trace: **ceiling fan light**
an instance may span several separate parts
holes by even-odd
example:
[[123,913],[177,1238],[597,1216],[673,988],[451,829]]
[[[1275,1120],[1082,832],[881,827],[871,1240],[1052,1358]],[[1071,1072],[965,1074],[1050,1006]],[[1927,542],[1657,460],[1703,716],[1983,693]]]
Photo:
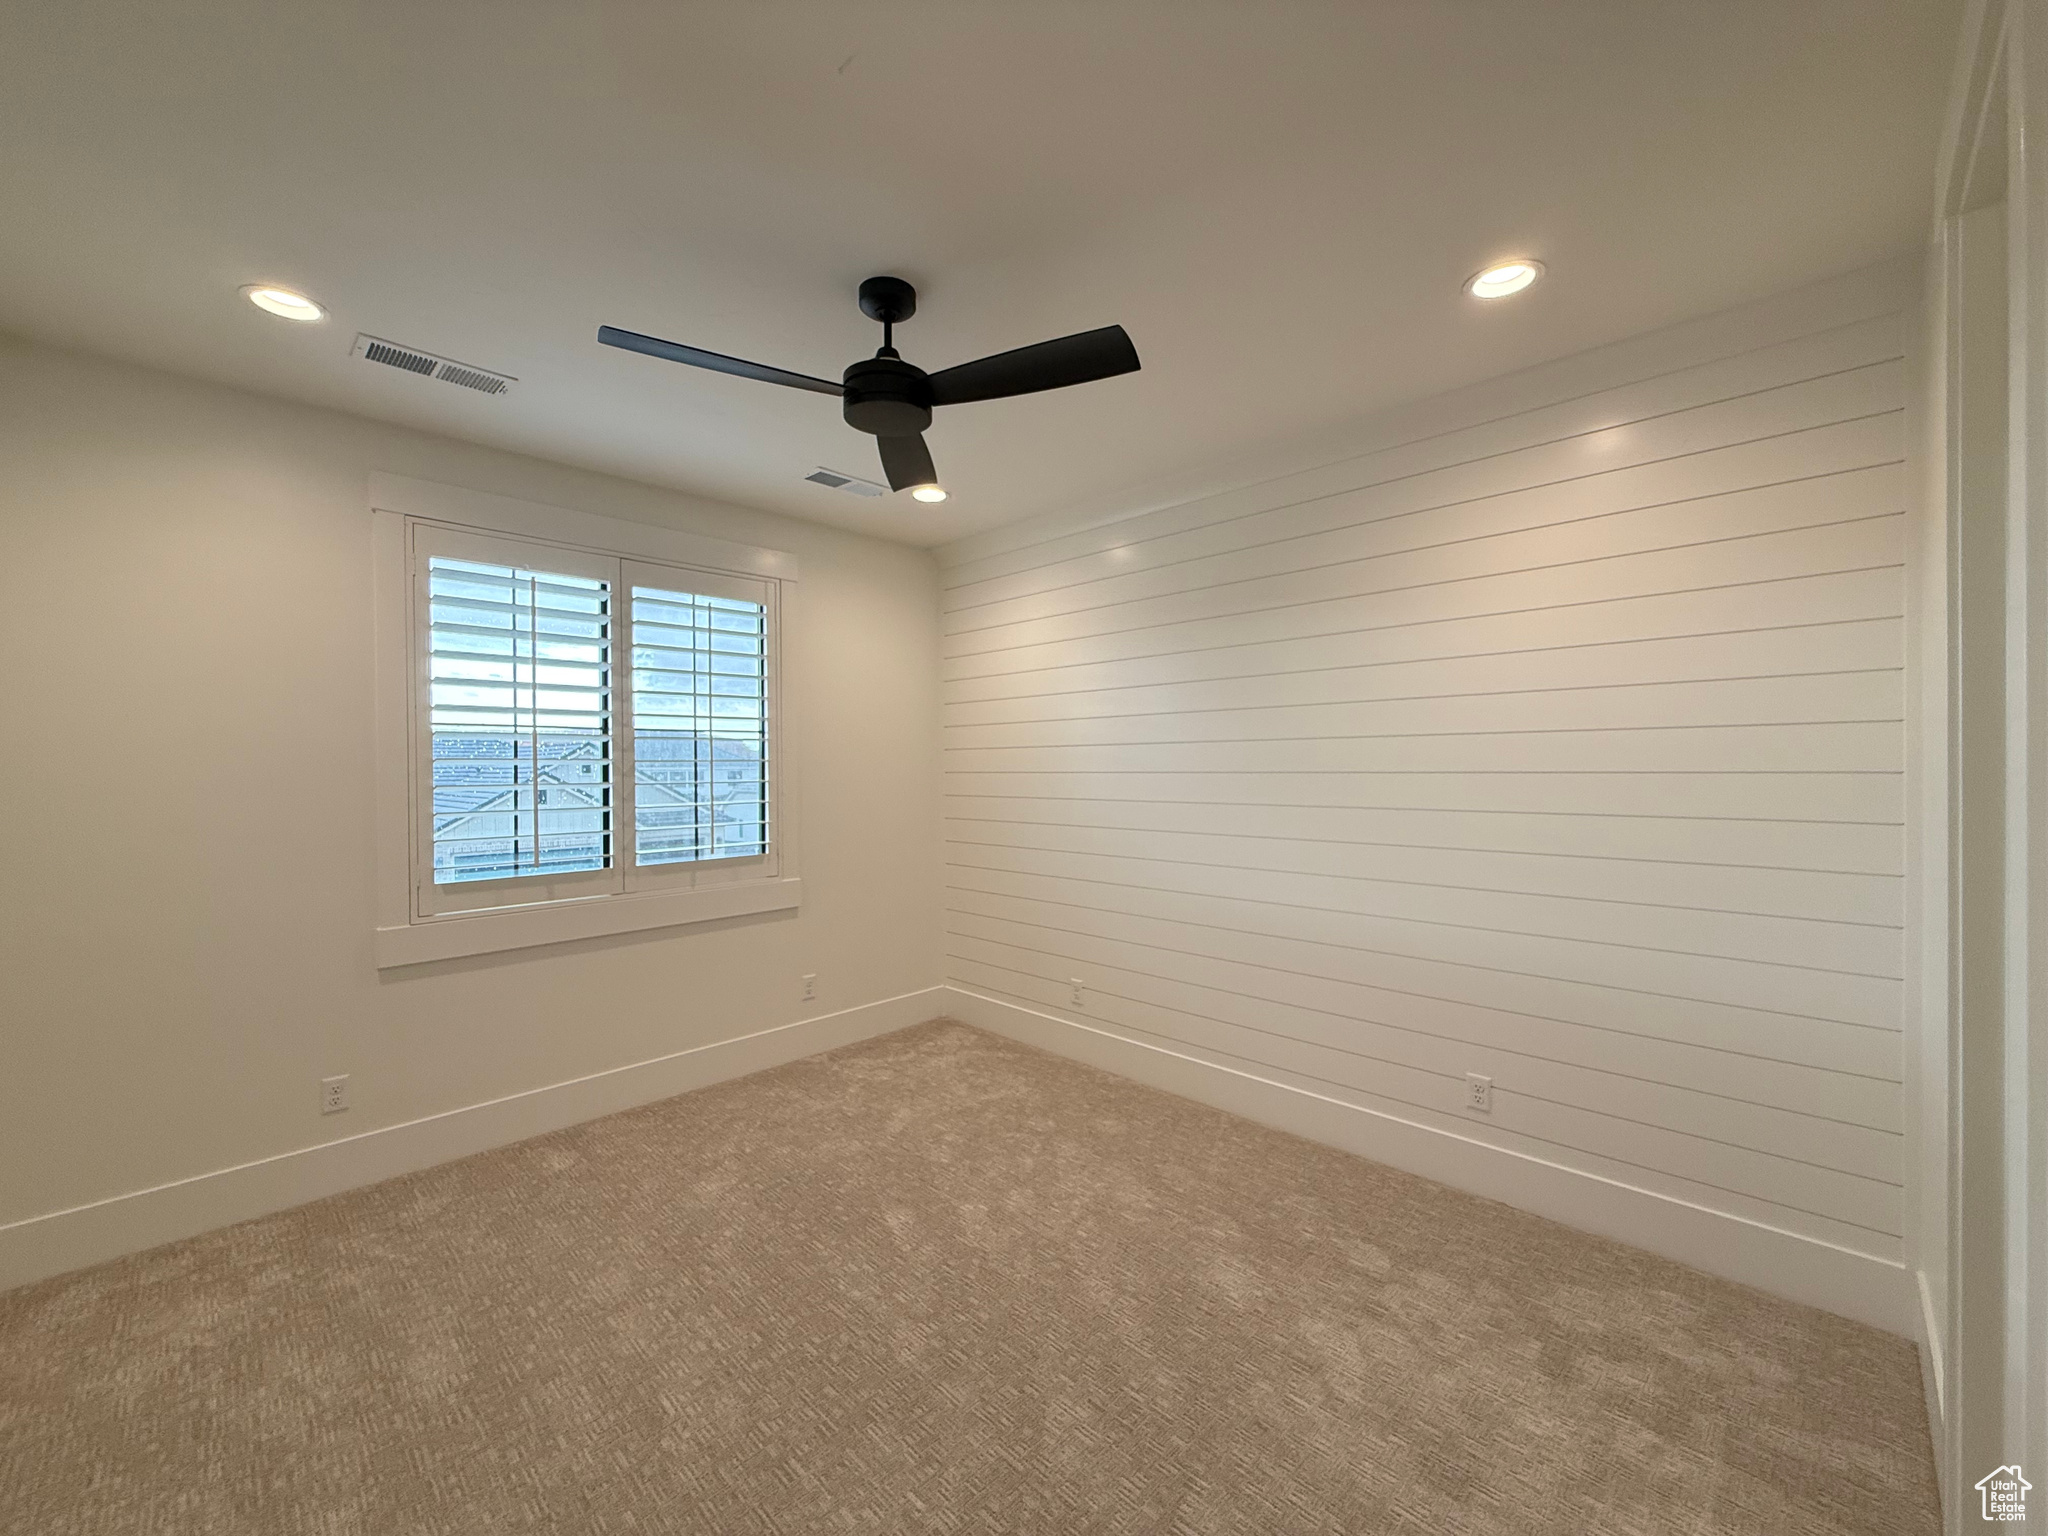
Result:
[[911,492],[914,499],[921,502],[937,504],[946,500],[949,494],[937,484],[914,487]]
[[318,303],[293,291],[269,285],[246,285],[240,290],[253,304],[273,315],[296,321],[317,321],[325,318],[326,312]]
[[1466,282],[1465,291],[1472,296],[1484,299],[1504,297],[1527,289],[1543,275],[1543,264],[1532,260],[1519,259],[1494,265],[1475,274]]

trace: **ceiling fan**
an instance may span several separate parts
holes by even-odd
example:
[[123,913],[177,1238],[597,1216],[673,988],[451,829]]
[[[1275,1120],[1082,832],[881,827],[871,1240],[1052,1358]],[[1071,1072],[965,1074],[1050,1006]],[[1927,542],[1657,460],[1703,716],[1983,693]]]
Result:
[[603,344],[750,379],[842,397],[846,423],[879,439],[881,461],[892,491],[938,489],[937,475],[922,433],[931,425],[933,407],[1021,395],[1107,378],[1138,370],[1142,364],[1123,327],[1114,325],[1007,351],[930,374],[903,360],[893,345],[893,327],[916,313],[916,289],[903,279],[879,275],[861,282],[858,294],[861,311],[884,326],[883,344],[873,358],[849,365],[839,383],[608,326],[599,327],[598,340]]

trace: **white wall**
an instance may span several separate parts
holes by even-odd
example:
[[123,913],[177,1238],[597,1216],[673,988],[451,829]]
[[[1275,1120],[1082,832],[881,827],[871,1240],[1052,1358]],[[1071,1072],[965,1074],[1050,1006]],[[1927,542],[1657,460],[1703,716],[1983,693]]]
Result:
[[[931,988],[939,979],[935,565],[925,552],[101,361],[11,344],[0,346],[0,701],[9,814],[0,821],[0,1286],[463,1151],[940,1011]],[[796,552],[804,575],[787,625],[785,685],[802,800],[802,911],[387,972],[372,966],[371,576],[367,476],[378,469]],[[438,1122],[427,1118],[817,1016],[828,1025]],[[338,1118],[316,1113],[317,1080],[347,1072],[354,1106]],[[325,1144],[331,1150],[209,1181],[201,1176]],[[92,1204],[197,1177],[160,1197]],[[407,1131],[332,1148],[335,1139],[402,1125]],[[802,972],[818,974],[819,1001],[799,1003]]]
[[[1432,401],[1371,426],[1342,460],[1118,520],[1005,529],[944,550],[949,976],[984,1001],[969,1016],[1903,1332],[1916,1310],[1902,1266],[1902,658],[1905,349],[1920,297],[1915,264],[1902,262]],[[1492,1114],[1464,1112],[1466,1073],[1494,1078]]]

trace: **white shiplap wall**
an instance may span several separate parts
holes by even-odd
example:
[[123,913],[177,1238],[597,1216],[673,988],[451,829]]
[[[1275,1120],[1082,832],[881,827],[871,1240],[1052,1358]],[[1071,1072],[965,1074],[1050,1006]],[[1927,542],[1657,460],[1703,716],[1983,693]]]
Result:
[[[1366,452],[1252,485],[1067,532],[1048,520],[943,551],[950,979],[960,989],[1563,1168],[1893,1266],[1901,1246],[1902,403],[1911,273],[1884,268],[1411,409]],[[1468,1072],[1494,1079],[1491,1115],[1463,1109]]]

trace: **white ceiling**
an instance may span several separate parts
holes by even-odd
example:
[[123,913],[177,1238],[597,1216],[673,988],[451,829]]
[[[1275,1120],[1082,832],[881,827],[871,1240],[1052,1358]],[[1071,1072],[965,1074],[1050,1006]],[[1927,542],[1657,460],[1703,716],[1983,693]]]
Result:
[[[1931,209],[1934,143],[1960,0],[1084,0],[641,3],[514,0],[282,5],[273,0],[21,0],[0,21],[0,328],[761,507],[926,543],[1065,507],[1462,384],[1881,259],[1921,240]],[[830,377],[880,341],[852,298],[862,276],[908,276],[924,307],[897,335],[905,356],[931,369],[1050,336],[1121,321],[1145,358],[1141,374],[1047,395],[943,409],[929,439],[953,501],[861,500],[800,482],[818,464],[875,476],[873,442],[842,425],[833,401],[597,347],[602,322]],[[359,329],[519,376],[516,392],[496,401],[348,357]],[[1528,253],[1551,265],[1538,289],[1488,307],[1461,296],[1460,280],[1492,259]],[[296,286],[331,307],[331,321],[307,328],[264,317],[236,294],[251,280]]]

